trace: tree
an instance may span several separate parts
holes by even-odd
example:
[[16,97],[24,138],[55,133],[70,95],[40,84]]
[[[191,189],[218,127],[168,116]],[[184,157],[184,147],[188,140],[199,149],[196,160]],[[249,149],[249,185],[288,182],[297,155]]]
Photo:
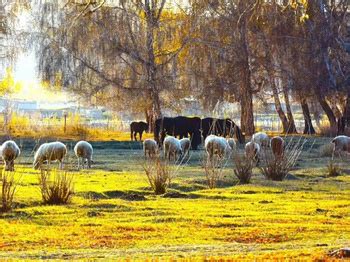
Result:
[[[39,8],[40,15],[41,35],[37,50],[40,57],[39,69],[44,79],[52,83],[57,81],[68,90],[85,95],[102,91],[115,98],[113,103],[118,103],[120,96],[132,96],[136,104],[141,104],[145,106],[144,111],[150,124],[162,115],[162,96],[167,91],[181,93],[181,90],[173,89],[175,80],[173,72],[177,57],[187,42],[185,35],[187,31],[187,25],[181,17],[165,10],[166,0],[145,1],[134,0],[132,1],[113,1],[107,4],[106,1],[90,1],[84,4],[69,1],[63,9],[56,0],[44,4]],[[151,103],[143,103],[148,99]]]

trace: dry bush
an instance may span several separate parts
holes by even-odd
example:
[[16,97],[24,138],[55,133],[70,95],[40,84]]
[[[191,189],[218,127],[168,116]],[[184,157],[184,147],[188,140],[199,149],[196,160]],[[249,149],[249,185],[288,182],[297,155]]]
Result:
[[326,176],[329,177],[333,177],[340,176],[342,171],[341,167],[337,164],[336,165],[332,159],[328,164],[327,167],[327,172]]
[[320,157],[333,157],[334,151],[334,144],[332,143],[328,143],[324,145],[322,145],[319,149],[319,153]]
[[143,168],[147,177],[149,183],[155,194],[158,195],[166,193],[167,189],[169,186],[171,182],[173,172],[171,167],[167,161],[163,160],[162,161],[159,157],[155,157],[157,158],[150,159],[146,161],[143,165]]
[[39,184],[41,192],[43,202],[46,204],[56,205],[65,204],[69,203],[74,193],[73,184],[73,175],[68,174],[66,171],[61,171],[53,170],[55,171],[45,170],[41,170],[39,177]]
[[0,211],[3,212],[7,212],[11,210],[13,205],[13,201],[15,192],[16,192],[17,184],[14,177],[16,173],[7,171],[3,171],[2,174],[2,182],[1,201],[1,207]]
[[207,184],[210,189],[216,188],[218,181],[222,180],[223,176],[223,171],[225,164],[225,162],[223,158],[215,157],[211,160],[207,159],[208,160],[204,161],[204,166],[206,177]]
[[300,139],[293,144],[292,141],[285,147],[285,151],[282,157],[275,157],[270,150],[266,150],[262,152],[262,166],[260,169],[265,177],[270,180],[277,181],[281,181],[285,179],[285,178],[295,165],[301,153],[302,153],[303,147],[307,140],[302,141]]
[[235,176],[239,179],[241,185],[242,184],[249,184],[252,176],[252,170],[255,165],[255,161],[251,159],[248,159],[244,154],[242,155],[237,154],[233,157],[234,165],[234,172]]

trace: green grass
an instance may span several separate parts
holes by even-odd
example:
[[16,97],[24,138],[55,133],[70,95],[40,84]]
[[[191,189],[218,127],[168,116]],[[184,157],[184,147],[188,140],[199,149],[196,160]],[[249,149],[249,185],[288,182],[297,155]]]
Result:
[[275,258],[296,258],[317,259],[326,258],[328,251],[349,245],[350,225],[349,211],[350,201],[350,177],[345,173],[339,177],[326,178],[326,159],[317,156],[317,147],[304,154],[297,169],[292,172],[298,179],[275,182],[265,180],[257,167],[250,185],[238,185],[238,181],[234,176],[231,164],[225,169],[225,178],[217,189],[210,190],[206,187],[204,170],[200,166],[203,151],[194,153],[189,163],[180,169],[173,181],[169,194],[162,196],[156,196],[152,193],[142,169],[142,150],[96,149],[96,163],[93,170],[79,172],[74,168],[75,159],[71,158],[70,164],[66,166],[74,175],[75,193],[71,203],[65,206],[49,206],[41,204],[41,197],[38,185],[38,171],[34,171],[28,164],[31,159],[29,152],[24,152],[16,171],[21,180],[15,198],[16,206],[12,212],[0,215],[0,258],[21,259],[82,259],[99,258],[103,259],[126,258],[142,259],[157,256],[165,258],[191,258],[196,261],[205,258]]

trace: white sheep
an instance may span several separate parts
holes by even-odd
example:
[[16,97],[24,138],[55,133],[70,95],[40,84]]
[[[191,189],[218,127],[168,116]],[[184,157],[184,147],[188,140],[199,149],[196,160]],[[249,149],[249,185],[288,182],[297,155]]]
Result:
[[191,148],[191,142],[189,138],[182,138],[184,139],[180,139],[180,142],[183,156],[186,157],[184,156],[189,156],[190,146]]
[[34,156],[34,161],[33,163],[34,169],[39,169],[46,160],[50,166],[51,161],[56,161],[56,160],[60,162],[60,167],[62,170],[63,166],[63,160],[65,156],[67,153],[67,149],[65,145],[63,143],[59,142],[49,142],[51,143],[46,143],[42,144],[36,152]]
[[255,162],[259,162],[260,149],[260,145],[257,143],[250,141],[245,146],[245,155],[249,160],[251,159],[257,161]]
[[235,151],[236,149],[236,143],[234,139],[232,138],[228,138],[227,141],[232,151]]
[[15,142],[11,140],[10,140],[3,143],[0,148],[1,156],[3,160],[5,163],[5,171],[14,171],[14,161],[20,154],[21,153],[19,148]]
[[157,142],[153,139],[145,139],[143,143],[143,147],[145,159],[148,155],[148,157],[153,158],[157,156],[158,152],[158,147]]
[[219,156],[217,157],[222,158],[226,155],[225,154],[231,151],[231,148],[228,143],[226,139],[222,137],[219,137],[215,135],[209,135],[205,140],[205,148],[208,155],[208,159],[211,160],[212,160],[214,156]]
[[285,146],[285,142],[282,137],[278,136],[274,136],[276,137],[271,138],[270,145],[271,148],[274,156],[276,157],[274,158],[282,158],[284,153]]
[[93,148],[91,144],[85,141],[80,141],[75,145],[74,150],[76,157],[77,155],[78,161],[78,170],[80,167],[80,160],[82,161],[82,165],[83,169],[85,167],[85,163],[87,163],[87,168],[91,168],[92,158],[93,152]]
[[172,159],[177,160],[182,154],[182,150],[180,141],[176,138],[172,136],[167,136],[164,140],[163,144],[164,148],[164,155],[166,159],[170,160]]
[[257,143],[261,148],[265,148],[269,147],[270,143],[270,141],[269,137],[266,133],[262,132],[258,132],[258,133],[253,134],[251,141]]
[[340,154],[343,152],[350,153],[350,137],[343,135],[342,135],[335,137],[332,141],[332,142],[334,145],[334,151],[332,152]]

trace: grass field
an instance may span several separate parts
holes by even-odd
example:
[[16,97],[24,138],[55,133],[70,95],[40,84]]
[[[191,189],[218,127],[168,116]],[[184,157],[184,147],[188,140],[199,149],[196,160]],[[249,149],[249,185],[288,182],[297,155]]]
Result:
[[[309,139],[304,151],[290,179],[282,182],[266,181],[258,168],[254,169],[254,176],[250,185],[239,185],[233,174],[231,162],[225,170],[225,178],[217,189],[209,190],[206,185],[205,175],[201,163],[205,152],[201,150],[192,153],[191,160],[178,170],[167,194],[159,196],[153,194],[148,184],[142,168],[143,161],[141,147],[138,142],[93,142],[95,153],[95,163],[92,170],[77,172],[75,159],[70,151],[67,168],[74,174],[75,194],[70,204],[65,206],[50,206],[41,204],[41,198],[38,186],[38,171],[34,171],[31,166],[34,142],[27,140],[21,142],[23,153],[18,162],[16,176],[21,178],[15,198],[15,207],[12,212],[0,214],[0,259],[112,259],[119,258],[142,259],[154,257],[161,257],[165,259],[186,259],[201,260],[205,258],[248,259],[258,258],[265,259],[327,259],[329,251],[349,245],[350,227],[349,207],[350,203],[350,179],[347,162],[343,163],[343,175],[331,178],[325,177],[328,158],[319,156],[319,146],[330,141],[326,138]],[[67,141],[68,147],[72,148],[73,144]]]

